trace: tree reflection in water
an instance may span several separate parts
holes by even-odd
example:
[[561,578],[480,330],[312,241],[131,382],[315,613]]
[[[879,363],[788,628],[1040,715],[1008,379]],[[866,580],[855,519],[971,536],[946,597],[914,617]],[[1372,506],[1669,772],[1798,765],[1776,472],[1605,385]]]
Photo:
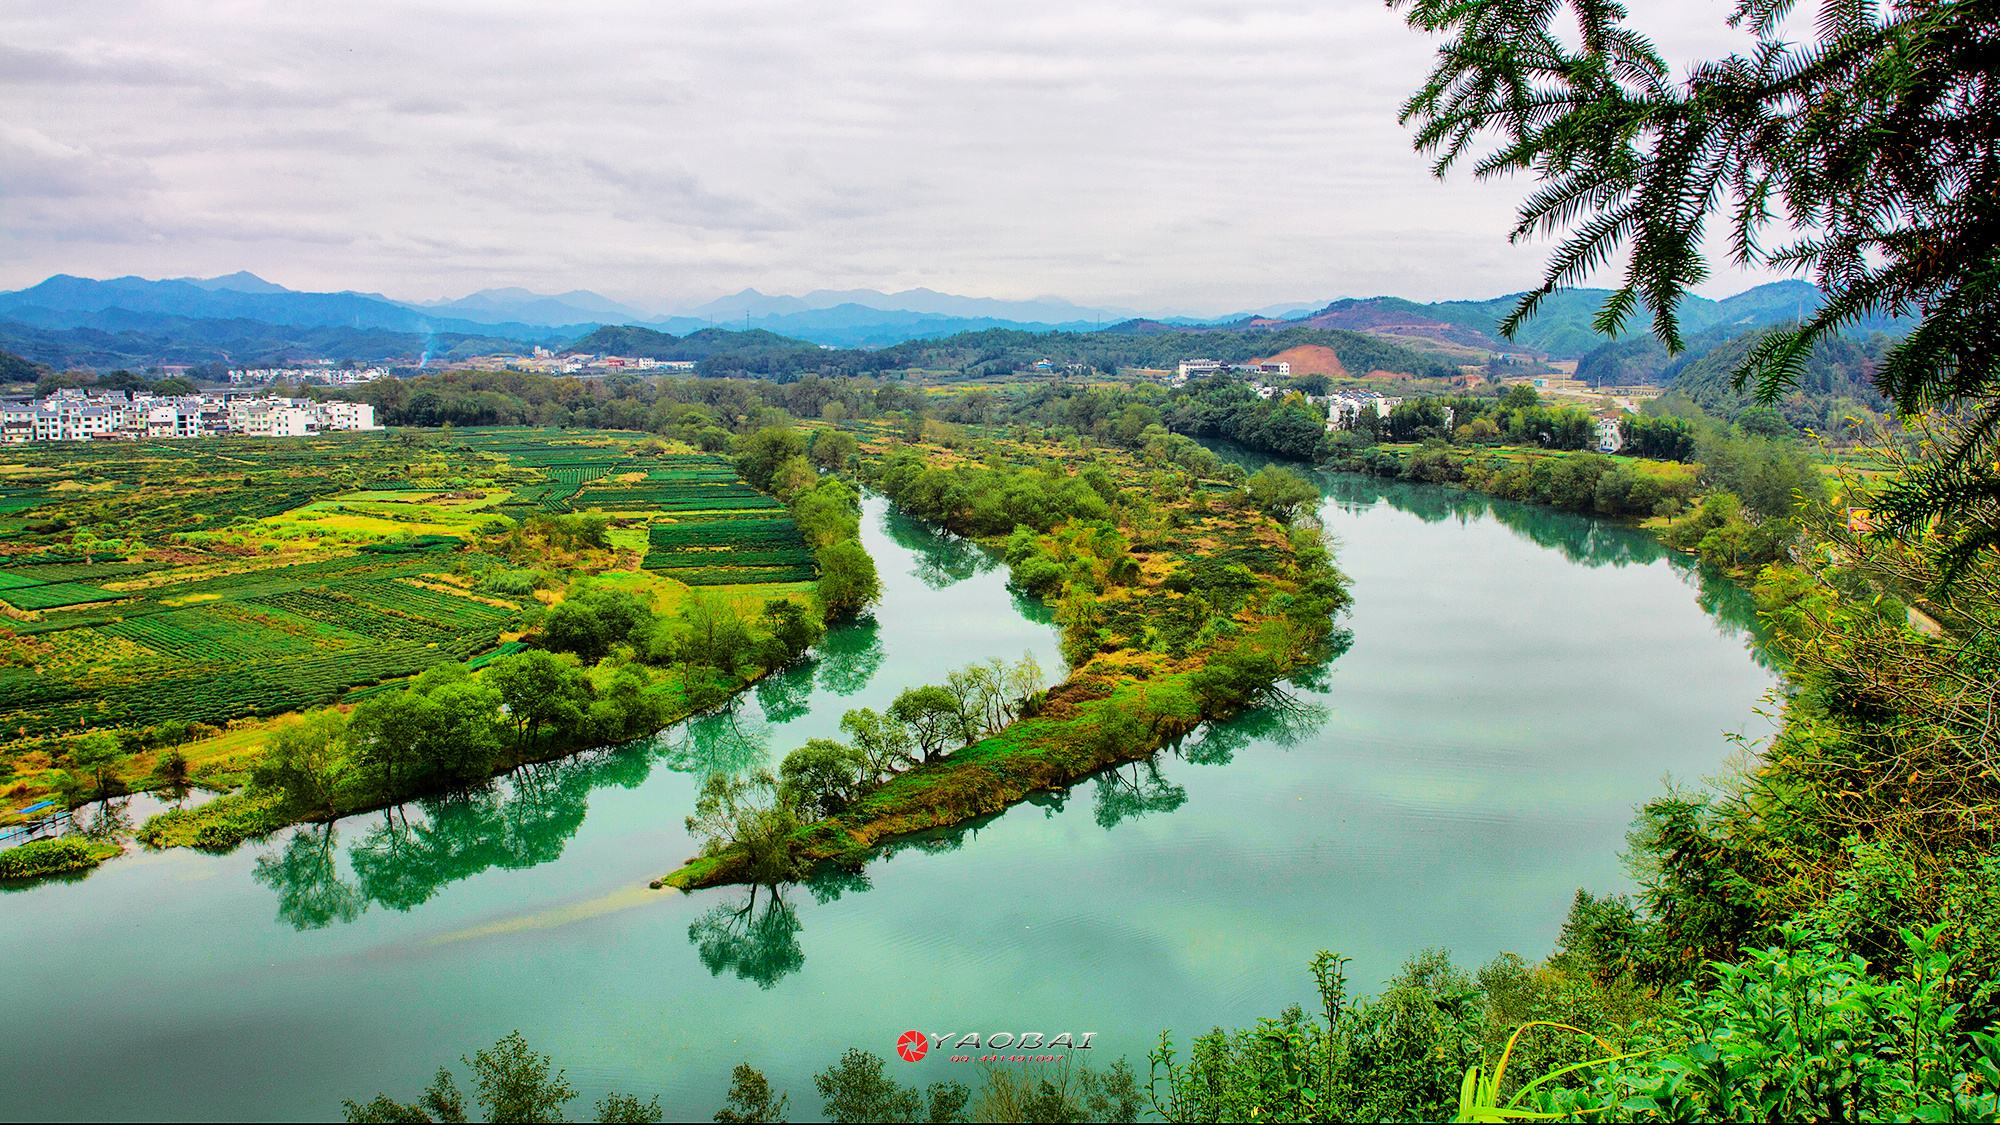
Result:
[[716,976],[729,972],[766,990],[803,966],[804,954],[798,939],[801,927],[795,910],[783,900],[778,887],[762,888],[752,884],[745,898],[719,903],[695,920],[689,927],[689,938],[703,964]]
[[658,754],[645,742],[522,767],[501,781],[465,792],[391,808],[348,848],[353,882],[342,879],[334,825],[304,825],[293,830],[281,847],[256,859],[255,878],[279,894],[278,919],[302,930],[355,920],[370,905],[407,912],[435,897],[445,886],[493,868],[521,869],[556,860],[585,820],[589,792],[602,786],[637,787],[648,777]]
[[1024,619],[1036,624],[1053,627],[1056,623],[1055,610],[1053,605],[1010,584],[1007,589],[1014,611]]
[[942,589],[996,568],[1000,561],[973,541],[956,536],[911,517],[892,505],[884,521],[884,528],[891,541],[915,555],[915,565],[911,573],[931,589]]
[[[1272,692],[1259,705],[1226,721],[1205,724],[1194,738],[1178,743],[1173,749],[1178,757],[1195,765],[1224,765],[1232,762],[1236,753],[1256,741],[1263,740],[1288,749],[1302,743],[1318,731],[1332,714],[1323,703],[1282,692]],[[1311,684],[1314,691],[1324,691],[1329,685]]]
[[255,862],[253,878],[279,893],[278,918],[299,930],[321,929],[335,922],[351,922],[360,916],[368,904],[358,886],[341,878],[337,858],[335,825],[303,825],[293,832],[281,850],[259,856]]
[[1171,812],[1185,804],[1189,796],[1185,788],[1168,780],[1162,773],[1156,756],[1119,766],[1094,776],[1094,818],[1100,827],[1109,830],[1124,820],[1156,812]]
[[765,718],[773,723],[787,723],[805,715],[809,707],[815,676],[814,669],[808,664],[799,664],[767,676],[759,681],[755,689],[756,698]]
[[831,629],[815,648],[812,666],[819,687],[839,696],[848,696],[863,691],[880,668],[885,656],[878,623],[871,617]]
[[690,720],[681,726],[678,737],[664,731],[658,740],[660,757],[670,769],[703,776],[718,774],[729,775],[741,774],[769,763],[768,725],[747,713],[739,698],[719,709]]

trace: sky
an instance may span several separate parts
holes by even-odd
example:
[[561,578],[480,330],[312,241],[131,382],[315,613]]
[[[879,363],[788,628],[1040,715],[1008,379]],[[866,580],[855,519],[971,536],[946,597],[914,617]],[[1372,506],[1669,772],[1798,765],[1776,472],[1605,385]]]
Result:
[[[1385,293],[1421,300],[1500,295],[1536,282],[1548,243],[1509,247],[1505,236],[1523,181],[1434,180],[1395,115],[1436,48],[1378,0],[1194,0],[827,3],[823,0],[270,4],[0,0],[0,288],[25,287],[51,274],[205,276],[246,269],[296,289],[373,291],[419,301],[511,284],[546,292],[586,288],[659,312],[750,286],[768,293],[919,287],[1002,299],[1048,296],[1159,313],[1208,313]],[[1731,0],[1631,0],[1635,23],[1677,61],[1741,49],[1745,38],[1724,25]],[[1704,293],[1729,294],[1770,278],[1719,270]]]

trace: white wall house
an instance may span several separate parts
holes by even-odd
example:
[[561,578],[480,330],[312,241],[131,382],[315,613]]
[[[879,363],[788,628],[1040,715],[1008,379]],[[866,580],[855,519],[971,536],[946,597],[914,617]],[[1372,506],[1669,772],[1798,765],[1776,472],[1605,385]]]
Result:
[[1602,453],[1616,453],[1623,449],[1624,441],[1619,420],[1615,417],[1601,417],[1596,421],[1597,445],[1598,451]]
[[380,429],[375,420],[373,404],[342,401],[327,401],[311,404],[320,430],[357,431]]

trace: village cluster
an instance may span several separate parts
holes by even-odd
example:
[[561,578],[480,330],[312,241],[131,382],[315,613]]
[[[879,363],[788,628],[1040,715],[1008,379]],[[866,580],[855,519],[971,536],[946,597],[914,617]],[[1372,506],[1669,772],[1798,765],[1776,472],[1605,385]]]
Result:
[[[357,368],[336,366],[331,360],[319,360],[304,366],[230,369],[227,373],[228,382],[233,385],[250,385],[284,383],[301,385],[350,386],[363,384],[390,376],[389,368],[378,366]],[[189,368],[168,366],[160,369],[161,375],[188,377]]]
[[568,352],[556,353],[538,345],[529,356],[500,354],[474,357],[451,363],[452,367],[492,370],[503,369],[555,375],[569,374],[602,375],[626,371],[687,374],[696,371],[696,362],[691,360],[665,360],[647,357]]
[[297,437],[332,431],[379,430],[371,403],[313,400],[243,392],[211,392],[171,395],[65,388],[43,398],[11,397],[0,399],[0,442],[11,444],[60,441],[198,438],[218,436]]
[[[1310,404],[1323,406],[1327,412],[1327,432],[1353,428],[1357,419],[1370,412],[1379,419],[1387,419],[1392,411],[1404,402],[1403,398],[1363,389],[1342,389],[1323,394],[1303,394],[1304,399]],[[1290,362],[1229,362],[1210,359],[1188,359],[1180,362],[1169,384],[1177,387],[1185,385],[1189,379],[1228,375],[1248,375],[1250,388],[1261,398],[1267,400],[1289,393],[1285,389],[1261,382],[1260,376],[1288,377],[1291,373]]]
[[[1333,389],[1324,394],[1302,393],[1305,402],[1325,408],[1326,414],[1325,430],[1330,433],[1353,429],[1364,416],[1386,421],[1405,398],[1365,389]],[[1269,400],[1294,392],[1262,382],[1261,376],[1290,376],[1289,362],[1228,362],[1209,359],[1182,360],[1169,385],[1184,386],[1189,379],[1228,375],[1242,375],[1259,398]],[[1624,447],[1621,419],[1624,414],[1636,412],[1636,405],[1622,401],[1616,407],[1594,411],[1598,452],[1617,453]],[[1534,379],[1529,383],[1539,391],[1546,387],[1545,379]],[[1453,409],[1444,407],[1445,425],[1451,425]]]

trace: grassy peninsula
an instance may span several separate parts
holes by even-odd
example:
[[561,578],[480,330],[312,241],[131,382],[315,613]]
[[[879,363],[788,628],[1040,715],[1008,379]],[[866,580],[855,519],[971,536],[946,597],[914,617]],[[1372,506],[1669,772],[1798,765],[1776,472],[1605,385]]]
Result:
[[1144,757],[1204,721],[1229,715],[1330,652],[1348,593],[1310,516],[1318,494],[1296,474],[1274,468],[1249,478],[1190,440],[1161,434],[1145,457],[1107,447],[998,436],[975,438],[959,427],[918,424],[902,438],[880,436],[863,447],[865,477],[909,512],[1003,553],[1015,584],[1054,605],[1069,675],[1044,690],[1033,667],[983,666],[953,672],[944,683],[906,690],[885,715],[862,709],[843,718],[849,741],[818,740],[787,755],[776,774],[712,780],[690,825],[707,838],[704,852],[654,884],[684,888],[796,879],[820,864],[859,867],[874,846],[890,838],[994,813],[1040,790],[1064,787],[1111,765]]

